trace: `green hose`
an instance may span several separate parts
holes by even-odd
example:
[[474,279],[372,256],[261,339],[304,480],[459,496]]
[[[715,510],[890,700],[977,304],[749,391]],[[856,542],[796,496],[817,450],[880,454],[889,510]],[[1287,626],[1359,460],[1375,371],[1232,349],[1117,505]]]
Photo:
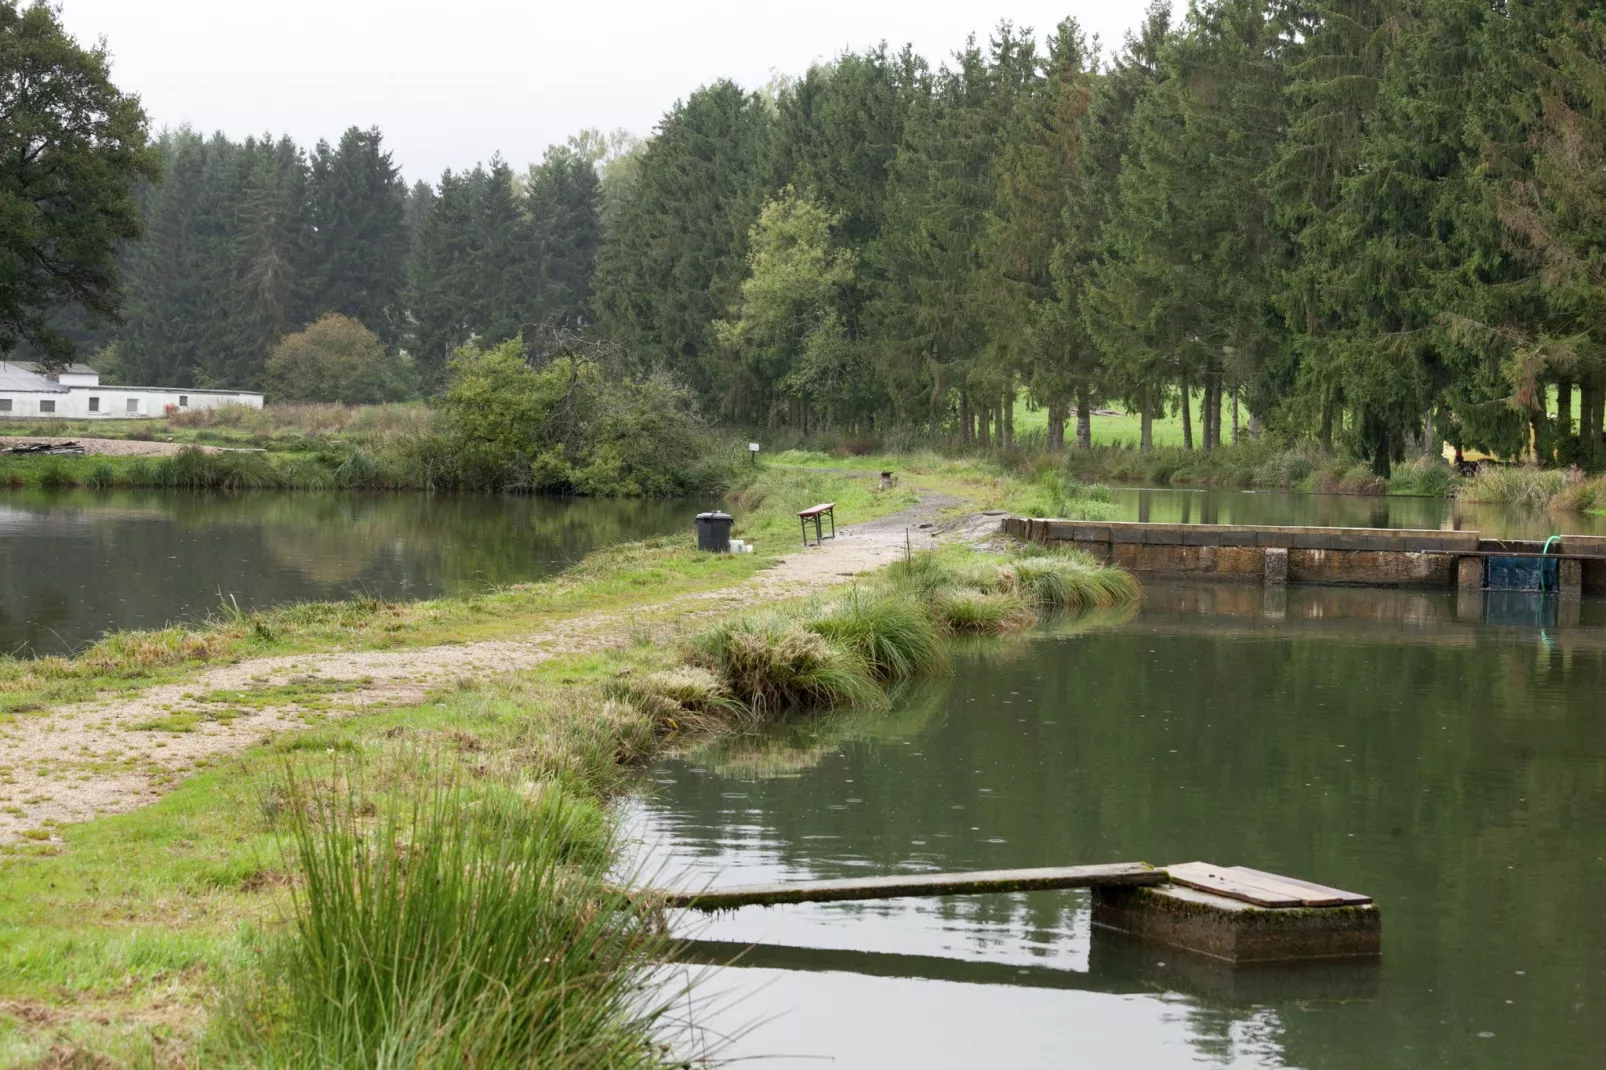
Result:
[[1542,555],[1548,555],[1552,543],[1559,543],[1562,537],[1558,535],[1551,535],[1545,542],[1542,549]]

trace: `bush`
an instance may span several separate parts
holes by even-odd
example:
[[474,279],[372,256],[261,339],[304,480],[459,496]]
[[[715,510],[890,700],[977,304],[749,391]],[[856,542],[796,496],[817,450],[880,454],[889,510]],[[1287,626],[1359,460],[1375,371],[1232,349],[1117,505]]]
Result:
[[330,312],[302,331],[285,336],[273,347],[266,360],[266,376],[270,391],[277,400],[305,402],[343,402],[349,404],[370,404],[404,396],[403,369],[367,327],[350,317]]
[[471,488],[613,496],[674,495],[701,489],[692,478],[717,483],[720,473],[708,464],[709,455],[719,453],[697,414],[690,394],[664,372],[632,378],[610,372],[576,355],[560,355],[538,369],[528,364],[518,340],[486,351],[467,346],[453,355],[450,384],[442,403],[442,442],[434,451],[455,483]]

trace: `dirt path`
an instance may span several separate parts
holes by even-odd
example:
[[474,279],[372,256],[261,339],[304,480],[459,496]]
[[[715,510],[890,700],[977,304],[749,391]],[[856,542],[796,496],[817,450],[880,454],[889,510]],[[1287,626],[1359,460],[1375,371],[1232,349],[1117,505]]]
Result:
[[947,495],[931,495],[907,511],[841,529],[837,540],[786,555],[778,564],[734,586],[631,609],[561,621],[514,638],[393,651],[340,652],[256,659],[207,670],[182,683],[152,687],[134,696],[72,705],[22,717],[0,729],[0,843],[47,836],[45,822],[70,823],[145,806],[185,777],[221,757],[246,749],[281,731],[304,727],[309,718],[417,703],[432,690],[460,678],[479,678],[529,667],[555,656],[611,647],[644,628],[664,629],[666,612],[674,609],[676,622],[729,613],[818,591],[896,560],[909,542],[918,550],[938,539],[972,541],[996,530],[996,518],[976,515],[945,522],[939,516],[962,503]]
[[[57,445],[68,443],[76,443],[82,446],[87,455],[110,456],[166,456],[175,454],[194,445],[169,441],[125,439],[101,439],[89,437],[60,437],[25,435],[0,437],[0,451],[18,446],[42,444]],[[203,445],[195,447],[209,453],[223,452],[220,447]]]

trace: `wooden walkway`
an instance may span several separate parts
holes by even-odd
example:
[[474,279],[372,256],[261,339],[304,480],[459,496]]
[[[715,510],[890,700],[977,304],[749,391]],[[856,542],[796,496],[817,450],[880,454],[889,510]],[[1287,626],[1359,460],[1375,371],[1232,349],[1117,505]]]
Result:
[[659,893],[664,906],[711,911],[758,905],[1017,892],[1081,888],[1159,885],[1169,880],[1167,872],[1144,863],[1119,863],[1071,867],[987,871],[951,874],[915,874],[862,879],[801,882]]

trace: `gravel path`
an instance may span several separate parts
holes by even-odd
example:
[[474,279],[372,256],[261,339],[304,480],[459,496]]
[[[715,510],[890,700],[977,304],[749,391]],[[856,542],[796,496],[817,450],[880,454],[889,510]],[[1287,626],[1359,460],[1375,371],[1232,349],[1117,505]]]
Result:
[[[907,511],[840,529],[837,540],[782,556],[777,565],[731,587],[631,609],[564,620],[514,638],[392,651],[358,651],[256,659],[210,669],[182,683],[152,687],[134,696],[70,705],[20,717],[0,730],[0,843],[46,836],[44,822],[69,823],[146,806],[189,774],[224,756],[244,750],[282,731],[304,727],[308,718],[419,703],[430,691],[460,679],[476,679],[529,667],[555,656],[607,648],[646,628],[661,635],[690,619],[718,616],[819,591],[897,560],[909,545],[921,550],[937,539],[974,541],[997,531],[997,517],[974,515],[943,523],[939,515],[962,504],[958,498],[932,494]],[[245,701],[216,692],[259,692]],[[192,725],[189,731],[162,730],[175,723]],[[260,692],[278,688],[281,699]]]
[[[166,456],[179,452],[193,444],[175,442],[73,437],[7,436],[0,438],[0,450],[23,445],[76,443],[84,447],[86,454],[104,456]],[[222,452],[218,446],[198,446],[203,452]]]

